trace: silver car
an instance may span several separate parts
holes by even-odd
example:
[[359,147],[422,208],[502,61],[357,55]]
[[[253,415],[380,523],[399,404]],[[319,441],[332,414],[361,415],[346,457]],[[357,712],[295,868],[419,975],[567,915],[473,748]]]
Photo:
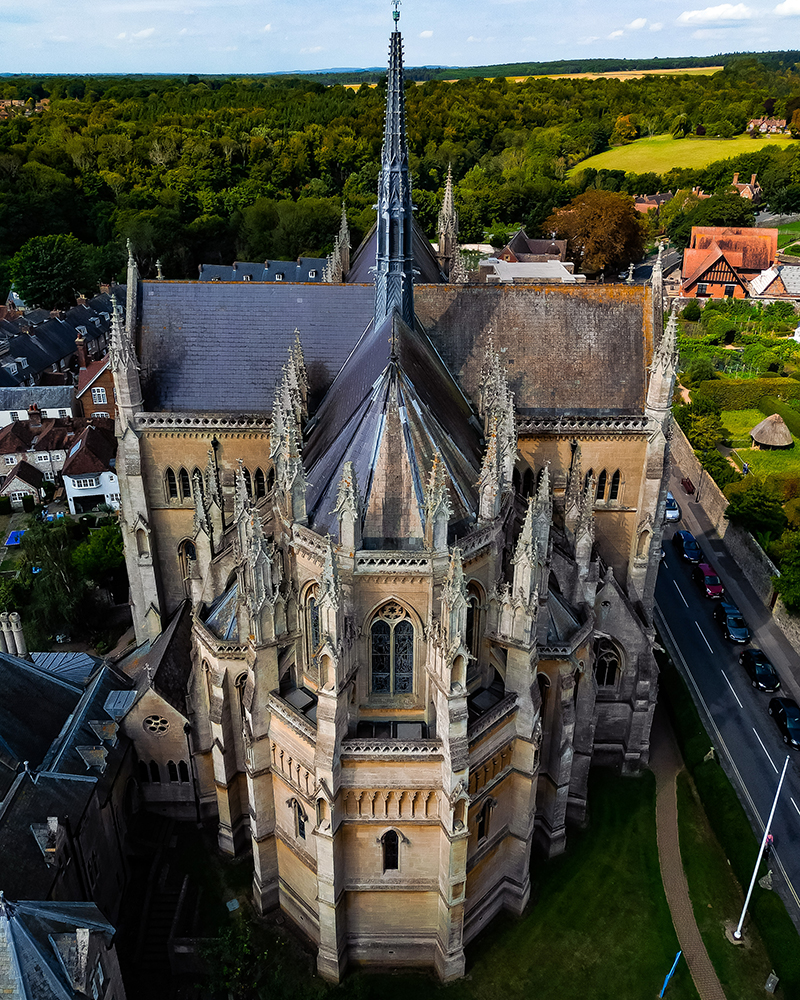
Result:
[[665,518],[667,522],[678,522],[681,518],[681,510],[672,493],[668,492],[666,497],[665,514]]

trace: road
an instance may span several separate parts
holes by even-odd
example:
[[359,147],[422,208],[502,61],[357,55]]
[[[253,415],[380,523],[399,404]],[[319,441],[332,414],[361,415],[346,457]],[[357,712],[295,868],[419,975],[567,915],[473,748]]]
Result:
[[664,546],[665,554],[656,588],[657,622],[664,643],[684,673],[707,728],[759,836],[763,833],[785,758],[791,756],[773,824],[776,887],[784,898],[796,925],[800,927],[800,753],[787,747],[766,708],[772,695],[755,690],[737,658],[744,647],[724,639],[712,612],[717,602],[704,597],[699,586],[691,580],[691,569],[670,541],[675,530],[682,528],[694,533],[706,557],[719,574],[729,596],[738,604],[754,634],[749,646],[761,648],[772,661],[781,679],[781,695],[800,701],[800,657],[775,626],[768,609],[761,604],[723,548],[700,507],[679,492],[673,480],[673,492],[683,511],[680,523],[666,527]]

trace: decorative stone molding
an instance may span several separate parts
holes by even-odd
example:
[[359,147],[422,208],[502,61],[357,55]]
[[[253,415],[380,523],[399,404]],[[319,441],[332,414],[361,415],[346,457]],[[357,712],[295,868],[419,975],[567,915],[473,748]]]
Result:
[[276,714],[285,722],[302,738],[315,746],[317,736],[316,727],[304,716],[287,703],[277,694],[273,692],[269,697],[267,705],[268,710]]
[[468,739],[472,742],[497,723],[499,720],[515,711],[517,703],[517,695],[512,693],[473,722],[468,729]]
[[626,434],[639,435],[647,431],[647,416],[637,414],[617,417],[599,417],[589,418],[565,416],[554,418],[547,417],[521,416],[517,418],[518,432],[520,436],[531,435],[541,436],[548,435],[571,437],[575,435],[613,437]]
[[402,760],[410,756],[437,760],[442,759],[442,743],[438,740],[420,740],[416,741],[372,739],[351,739],[342,741],[341,748],[342,755],[347,757],[398,760]]
[[252,431],[264,431],[269,429],[270,424],[269,417],[265,414],[218,414],[198,412],[194,413],[190,412],[186,413],[140,412],[135,415],[135,428],[142,430],[194,430],[213,431],[217,430]]

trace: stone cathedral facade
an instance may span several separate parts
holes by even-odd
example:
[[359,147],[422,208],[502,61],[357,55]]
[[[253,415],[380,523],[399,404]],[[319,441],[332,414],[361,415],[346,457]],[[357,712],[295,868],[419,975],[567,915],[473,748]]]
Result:
[[[232,854],[253,851],[253,900],[262,913],[279,907],[317,943],[319,972],[336,981],[349,963],[434,966],[444,981],[464,974],[464,946],[503,908],[519,914],[528,903],[531,848],[535,840],[552,856],[564,849],[568,823],[585,817],[589,766],[600,762],[634,771],[646,764],[656,689],[652,612],[661,541],[670,409],[676,359],[675,322],[663,329],[660,264],[650,286],[471,286],[447,280],[457,248],[451,182],[442,214],[439,263],[414,223],[406,144],[401,35],[391,35],[385,133],[376,227],[339,282],[291,286],[141,281],[129,260],[126,312],[114,312],[112,359],[117,396],[123,528],[139,649],[128,665],[138,695],[123,724],[138,748],[144,799],[157,809],[216,818],[220,848]],[[152,775],[170,764],[170,781],[148,790]],[[359,263],[371,257],[375,278],[358,281]]]

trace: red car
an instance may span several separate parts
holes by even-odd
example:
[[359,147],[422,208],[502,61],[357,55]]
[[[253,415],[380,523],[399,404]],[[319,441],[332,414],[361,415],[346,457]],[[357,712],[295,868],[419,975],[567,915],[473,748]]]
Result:
[[692,575],[693,580],[700,585],[703,590],[706,597],[712,599],[721,599],[724,593],[724,588],[719,578],[711,565],[706,563],[701,563],[694,568]]

